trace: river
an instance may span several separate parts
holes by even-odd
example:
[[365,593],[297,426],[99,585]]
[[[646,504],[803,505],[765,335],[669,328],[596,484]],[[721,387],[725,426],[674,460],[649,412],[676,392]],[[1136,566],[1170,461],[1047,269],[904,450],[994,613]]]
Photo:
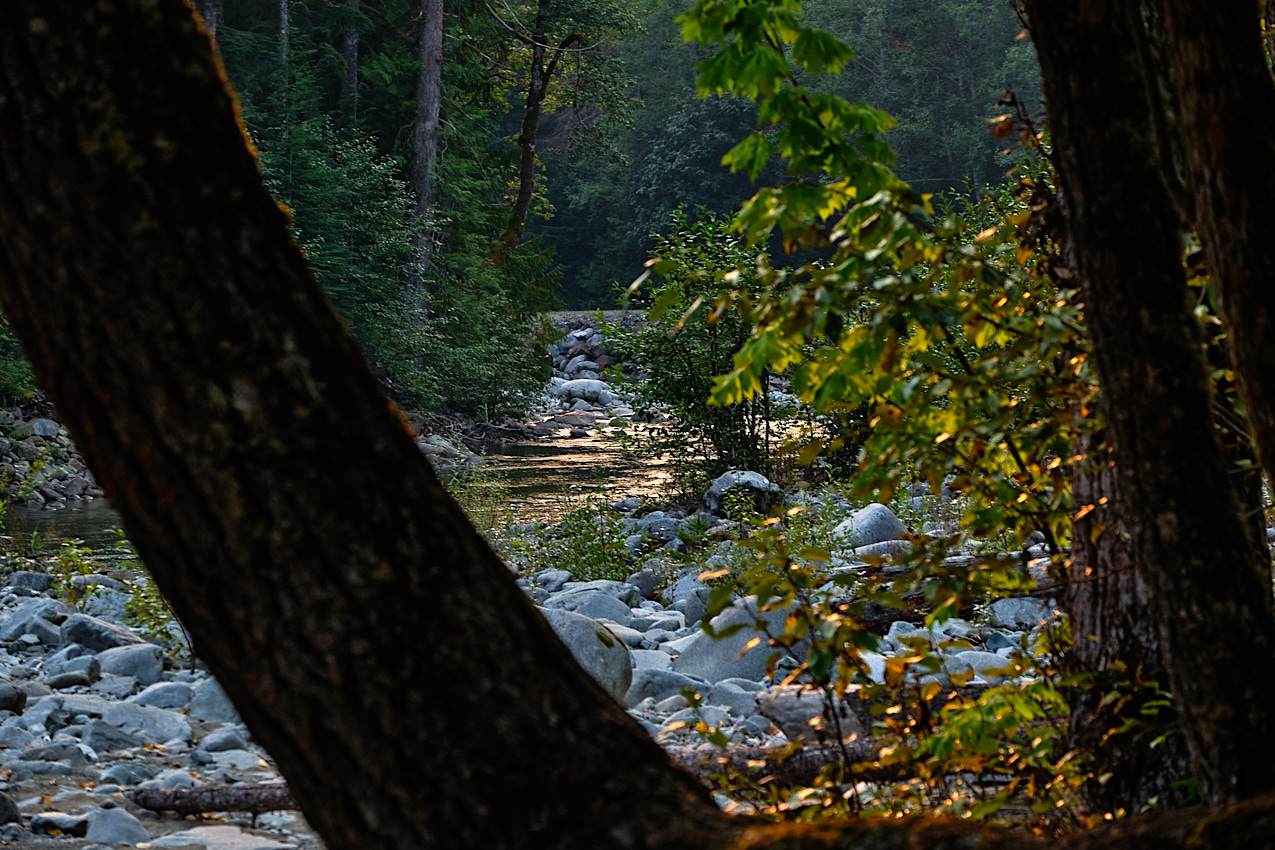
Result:
[[[668,478],[661,464],[628,458],[616,444],[597,436],[581,438],[560,438],[511,446],[490,456],[495,462],[490,475],[481,476],[473,486],[490,489],[488,503],[498,503],[497,518],[506,523],[559,519],[563,513],[584,502],[591,494],[612,501],[631,495],[657,495]],[[79,539],[93,549],[109,548],[117,539],[114,529],[122,524],[119,516],[105,500],[96,500],[77,507],[58,510],[35,509],[22,505],[10,505],[3,518],[3,530],[23,546],[34,531],[51,538]]]

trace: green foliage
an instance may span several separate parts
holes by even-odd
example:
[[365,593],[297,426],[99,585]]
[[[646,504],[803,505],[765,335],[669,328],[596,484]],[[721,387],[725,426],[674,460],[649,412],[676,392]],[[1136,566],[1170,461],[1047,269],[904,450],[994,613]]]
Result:
[[[817,0],[805,3],[803,19],[793,3],[773,12],[753,4],[745,14],[767,23],[773,33],[753,32],[740,39],[725,30],[729,3],[713,4],[703,27],[733,40],[712,71],[712,81],[731,91],[731,80],[774,71],[781,58],[794,58],[794,76],[809,103],[847,112],[852,121],[865,100],[898,122],[889,134],[901,177],[929,191],[958,193],[967,185],[976,198],[986,183],[997,183],[1015,157],[1004,155],[1005,143],[986,134],[986,119],[998,112],[999,93],[1011,85],[1033,109],[1039,100],[1039,74],[1029,39],[1018,37],[1023,28],[1009,5],[991,0],[942,0],[930,3],[859,0],[835,3]],[[580,163],[569,173],[558,174],[549,194],[558,214],[539,230],[558,251],[566,270],[561,295],[572,307],[608,306],[610,280],[631,281],[651,246],[648,235],[663,227],[677,205],[732,212],[755,191],[744,174],[762,164],[764,152],[785,142],[819,138],[814,126],[804,121],[774,124],[764,115],[758,131],[758,107],[745,97],[694,97],[694,66],[710,54],[699,44],[684,44],[670,20],[691,4],[673,1],[639,7],[644,29],[625,39],[624,50],[643,105],[635,112],[633,130],[621,133],[617,145],[630,168],[602,160]],[[731,176],[718,165],[739,139],[753,132],[748,149],[736,153],[742,171]],[[772,160],[760,177],[763,185],[778,183],[784,170]],[[812,70],[840,66],[838,74],[816,78]],[[879,150],[871,155],[889,163],[892,157]],[[861,59],[843,62],[851,48]],[[821,29],[844,41],[843,45],[817,31]]]
[[[968,640],[938,630],[954,609],[940,603],[925,620],[929,629],[900,637],[904,649],[883,659],[880,677],[872,677],[866,655],[880,649],[880,639],[863,625],[863,614],[871,602],[901,605],[897,584],[873,569],[883,560],[875,557],[864,571],[829,570],[838,543],[828,535],[828,524],[798,506],[775,518],[750,517],[738,545],[749,553],[742,571],[713,570],[700,578],[717,584],[710,597],[705,622],[743,595],[755,597],[759,612],[787,611],[782,630],[771,632],[760,618],[756,622],[772,652],[768,665],[772,676],[782,668],[784,683],[803,684],[820,692],[827,707],[849,700],[872,718],[870,756],[854,755],[849,747],[809,786],[790,790],[737,771],[720,776],[724,793],[772,817],[795,811],[802,818],[856,815],[898,815],[922,811],[940,811],[975,820],[990,818],[1010,801],[1038,830],[1051,831],[1084,819],[1077,808],[1082,784],[1094,778],[1083,755],[1067,748],[1068,691],[1085,684],[1084,678],[1062,676],[1057,665],[1070,638],[1063,625],[1042,634],[1001,668],[984,674],[1002,679],[1001,684],[971,686],[972,674],[947,667],[948,652],[974,648]],[[811,737],[844,739],[828,711],[823,723],[813,723]],[[700,731],[712,742],[714,729]]]
[[9,399],[18,400],[29,398],[37,391],[30,367],[7,320],[0,316],[0,395]]
[[643,296],[650,301],[646,324],[632,331],[613,326],[606,331],[616,349],[642,365],[649,377],[631,383],[640,411],[666,410],[677,422],[673,427],[637,431],[630,444],[644,456],[667,456],[675,478],[699,481],[730,469],[767,470],[769,463],[773,421],[778,415],[767,396],[728,407],[709,405],[713,377],[729,369],[733,358],[752,330],[738,313],[711,311],[710,306],[728,291],[739,291],[750,272],[754,254],[730,230],[729,222],[703,209],[693,221],[680,209],[674,214],[671,234],[657,237],[657,259],[652,261],[655,283]]
[[622,581],[639,568],[635,556],[624,547],[629,532],[618,516],[598,495],[589,495],[582,504],[566,511],[558,523],[546,526],[512,527],[506,534],[492,540],[493,546],[506,562],[513,566],[524,576],[530,576],[546,569],[568,570],[576,581],[587,581],[605,579]]

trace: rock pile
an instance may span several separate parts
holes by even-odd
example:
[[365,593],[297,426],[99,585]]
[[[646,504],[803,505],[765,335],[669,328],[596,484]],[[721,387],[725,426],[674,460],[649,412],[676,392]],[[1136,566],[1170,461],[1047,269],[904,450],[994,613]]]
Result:
[[24,418],[22,409],[0,410],[0,486],[9,499],[24,498],[32,506],[57,509],[101,498],[103,494],[66,432],[56,421],[46,417]]
[[[782,633],[786,610],[759,612],[753,599],[739,599],[712,620],[713,631],[742,629],[720,640],[708,635],[702,623],[710,590],[698,577],[701,567],[683,568],[657,597],[658,577],[668,575],[669,566],[659,558],[659,548],[671,547],[696,525],[705,533],[730,530],[730,523],[705,511],[694,514],[654,511],[641,517],[627,516],[621,520],[636,532],[628,542],[633,551],[649,550],[655,557],[625,581],[573,581],[569,570],[546,570],[520,582],[582,666],[662,744],[674,751],[703,745],[693,728],[701,721],[722,731],[733,745],[776,747],[799,735],[812,736],[811,719],[823,715],[822,695],[779,684],[805,655],[805,643],[795,644],[789,657],[773,658],[765,636]],[[930,631],[902,619],[888,624],[877,652],[862,653],[867,678],[882,682],[888,657],[914,655],[916,641],[924,641],[943,661],[942,670],[929,676],[949,687],[955,674],[967,674],[972,686],[1000,683],[1011,660],[1033,646],[1057,614],[1053,605],[1034,598],[1002,599],[988,606],[979,623],[954,618]],[[853,512],[836,526],[835,537],[841,542],[828,571],[861,569],[860,554],[893,555],[883,547],[903,545],[904,524],[884,505],[872,505]],[[775,496],[769,481],[737,474],[720,477],[708,504],[718,503],[724,493],[737,486],[749,495]],[[871,722],[865,707],[842,707],[842,732],[862,735]],[[703,568],[723,565],[732,542],[725,539]],[[681,694],[688,687],[702,696],[702,706],[693,710]],[[630,514],[640,509],[635,498],[611,507]]]
[[[268,755],[252,742],[218,683],[203,670],[178,669],[168,652],[104,613],[117,606],[102,601],[85,607],[103,614],[95,617],[49,596],[52,578],[44,573],[16,572],[4,577],[7,586],[0,588],[0,769],[0,842],[46,846],[41,841],[60,835],[59,847],[93,850],[150,842],[150,846],[218,850],[285,850],[322,846],[297,813],[272,813],[258,818],[259,830],[245,829],[247,818],[212,827],[156,814],[134,805],[125,795],[135,788],[173,789],[279,779]],[[102,575],[104,594],[121,594]]]

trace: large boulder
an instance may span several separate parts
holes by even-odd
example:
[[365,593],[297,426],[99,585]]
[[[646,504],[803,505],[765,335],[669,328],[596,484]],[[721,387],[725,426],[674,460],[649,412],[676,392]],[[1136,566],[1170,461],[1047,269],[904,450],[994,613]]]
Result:
[[837,525],[833,530],[833,536],[846,546],[856,549],[888,541],[899,540],[906,527],[887,506],[874,502],[855,512],[851,517]]
[[25,601],[5,619],[0,627],[0,640],[7,641],[15,640],[25,634],[35,634],[44,645],[57,645],[61,639],[61,635],[55,622],[60,622],[70,614],[74,609],[57,600],[44,598],[33,598]]
[[543,608],[541,612],[560,639],[583,669],[617,701],[623,700],[632,680],[632,662],[627,645],[604,625],[588,617],[569,610]]
[[550,388],[550,393],[568,400],[579,400],[598,405],[605,406],[612,404],[616,400],[607,383],[601,380],[592,379],[569,380]]
[[624,707],[631,708],[647,698],[653,699],[657,702],[680,693],[683,689],[691,688],[706,696],[710,690],[710,684],[702,679],[667,670],[651,668],[640,668],[633,671],[631,684],[623,700]]
[[[594,588],[582,588],[577,590],[566,590],[551,597],[545,604],[545,609],[573,612],[594,620],[603,619],[611,620],[623,626],[628,626],[634,617],[629,606],[605,590]],[[636,593],[636,588],[628,587]]]
[[63,644],[78,643],[96,652],[100,652],[112,647],[146,643],[143,639],[124,627],[80,613],[75,613],[66,618],[61,627],[61,639]]
[[[705,633],[699,633],[674,661],[673,668],[675,672],[697,677],[712,683],[731,678],[760,681],[768,678],[767,663],[769,658],[778,651],[769,646],[766,633],[755,627],[759,620],[772,635],[782,633],[787,614],[783,609],[758,613],[755,600],[751,598],[739,601],[713,618],[711,624],[716,631],[735,625],[745,626],[728,637],[716,639]],[[799,657],[804,657],[807,644],[804,640],[791,649]],[[746,649],[753,638],[760,638],[760,642]]]
[[137,680],[140,685],[147,686],[157,683],[161,678],[163,653],[159,647],[148,643],[142,643],[109,648],[100,652],[97,656],[101,672],[118,676],[130,676]]
[[[803,686],[789,686],[775,688],[755,696],[758,713],[772,721],[792,742],[802,737],[808,740],[836,740],[838,728],[843,739],[866,734],[863,725],[845,700],[836,700],[832,708],[828,705],[821,690]],[[831,713],[835,707],[836,717]]]
[[723,514],[727,495],[733,492],[745,493],[751,500],[754,510],[764,514],[781,496],[781,490],[760,473],[748,471],[733,470],[724,473],[715,480],[704,496],[704,506],[711,512],[718,515]]
[[1043,600],[1029,597],[999,599],[990,604],[987,609],[990,621],[993,626],[1004,628],[1033,628],[1041,622],[1053,619],[1053,606]]

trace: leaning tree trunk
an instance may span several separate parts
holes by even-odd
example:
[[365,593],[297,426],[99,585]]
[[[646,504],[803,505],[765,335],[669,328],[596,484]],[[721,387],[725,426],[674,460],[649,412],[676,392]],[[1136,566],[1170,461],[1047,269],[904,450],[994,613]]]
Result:
[[131,539],[256,739],[272,753],[308,818],[332,850],[444,847],[707,847],[723,841],[725,819],[691,778],[670,768],[666,755],[575,663],[433,475],[402,418],[387,401],[289,238],[284,214],[264,190],[206,38],[181,0],[121,0],[48,12],[49,0],[13,0],[0,6],[0,301],[28,349],[35,371],[123,518]]
[[1139,41],[1141,25],[1134,2],[1025,0],[1040,61],[1059,180],[1067,196],[1068,227],[1075,244],[1095,360],[1108,411],[1122,494],[1147,587],[1173,694],[1182,713],[1187,742],[1206,800],[1232,800],[1272,788],[1275,742],[1269,734],[1275,703],[1275,680],[1259,671],[1275,670],[1275,629],[1263,554],[1251,545],[1209,416],[1210,393],[1199,332],[1189,306],[1181,260],[1181,230],[1161,169],[1161,142],[1153,133],[1159,105]]
[[1215,286],[1239,385],[1258,454],[1269,477],[1275,475],[1275,302],[1275,83],[1269,70],[1260,27],[1262,6],[1241,0],[1218,0],[1204,4],[1182,0],[1161,0],[1169,55],[1180,108],[1183,142],[1195,200],[1195,220]]

